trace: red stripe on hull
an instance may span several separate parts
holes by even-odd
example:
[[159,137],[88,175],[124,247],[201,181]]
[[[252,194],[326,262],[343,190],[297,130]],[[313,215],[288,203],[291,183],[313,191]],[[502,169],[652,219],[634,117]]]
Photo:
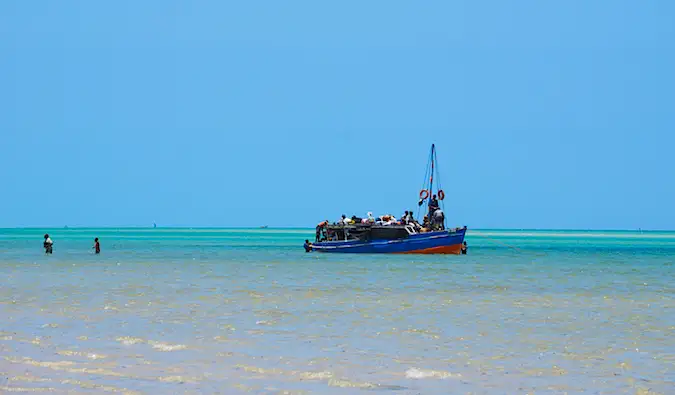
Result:
[[397,254],[460,254],[462,245],[457,243],[456,245],[444,246],[440,246],[429,248],[417,250],[408,251],[404,252],[400,252]]

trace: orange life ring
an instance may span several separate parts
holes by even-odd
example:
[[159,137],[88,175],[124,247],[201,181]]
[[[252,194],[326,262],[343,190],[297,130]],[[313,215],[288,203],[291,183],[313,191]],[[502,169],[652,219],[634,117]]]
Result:
[[424,200],[425,199],[429,197],[429,191],[424,189],[420,191],[420,199]]
[[445,196],[445,195],[443,190],[439,190],[438,193],[438,199],[440,200],[444,200]]

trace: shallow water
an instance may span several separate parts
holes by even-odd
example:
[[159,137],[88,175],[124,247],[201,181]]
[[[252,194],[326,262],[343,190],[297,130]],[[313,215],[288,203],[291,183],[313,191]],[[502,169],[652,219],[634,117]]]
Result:
[[[400,394],[563,394],[675,394],[675,233],[519,231],[473,231],[468,236],[470,251],[467,256],[389,256],[304,254],[301,243],[313,230],[62,229],[49,231],[55,243],[53,257],[41,254],[41,230],[0,230],[0,393],[20,390],[85,393],[289,393],[349,394],[380,390]],[[101,238],[103,253],[98,257],[90,251],[94,236]]]

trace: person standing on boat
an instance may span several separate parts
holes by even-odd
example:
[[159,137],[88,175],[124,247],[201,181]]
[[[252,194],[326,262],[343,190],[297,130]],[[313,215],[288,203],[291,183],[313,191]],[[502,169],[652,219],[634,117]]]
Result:
[[48,234],[45,234],[44,237],[44,241],[43,245],[46,254],[52,254],[53,252],[53,242],[51,238],[50,238]]
[[316,228],[316,242],[320,242],[321,240],[321,235],[323,228],[327,226],[328,224],[328,220],[325,220],[317,225]]
[[437,197],[438,196],[434,194],[431,199],[428,206],[429,210],[429,217],[433,219],[433,215],[436,210],[439,209],[439,205]]
[[432,228],[435,230],[444,230],[444,215],[443,211],[439,208],[433,212],[432,221]]

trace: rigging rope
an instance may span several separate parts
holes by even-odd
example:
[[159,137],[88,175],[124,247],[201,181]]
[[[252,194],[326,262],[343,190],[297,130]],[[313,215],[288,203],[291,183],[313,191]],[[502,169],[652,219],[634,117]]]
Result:
[[[429,173],[431,169],[431,163],[432,159],[431,154],[428,159],[425,171],[424,179],[421,189],[420,187],[420,191],[426,189],[426,185],[429,179]],[[417,213],[416,217],[419,222],[420,216],[420,209],[421,211],[423,205],[419,204],[418,205]]]
[[[440,191],[442,190],[441,180],[440,175],[440,171],[439,169],[440,167],[438,163],[437,157],[438,156],[434,155],[434,159],[436,164],[435,169],[436,167],[437,186],[438,184],[437,190]],[[444,200],[441,200],[440,203],[441,208],[445,213],[445,209]]]

